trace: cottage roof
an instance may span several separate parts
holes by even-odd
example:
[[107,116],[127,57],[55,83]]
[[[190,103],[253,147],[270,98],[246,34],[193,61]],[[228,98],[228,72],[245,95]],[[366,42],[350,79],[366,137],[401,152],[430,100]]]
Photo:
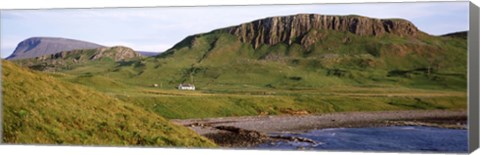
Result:
[[178,86],[183,87],[194,87],[194,85],[192,84],[181,84]]

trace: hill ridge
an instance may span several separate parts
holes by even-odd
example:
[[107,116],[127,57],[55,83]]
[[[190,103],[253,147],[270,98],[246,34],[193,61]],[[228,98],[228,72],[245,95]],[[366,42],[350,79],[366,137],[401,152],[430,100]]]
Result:
[[85,41],[59,37],[31,37],[24,40],[19,43],[12,54],[5,59],[11,60],[31,58],[40,56],[45,55],[58,53],[64,51],[68,51],[78,49],[91,49],[95,48],[106,47],[105,46]]
[[110,60],[116,62],[121,61],[125,61],[137,58],[145,57],[139,53],[128,47],[122,46],[114,46],[112,47],[103,47],[91,49],[81,49],[68,51],[64,51],[57,53],[39,56],[39,57],[18,60],[14,60],[14,62],[27,66],[33,69],[40,70],[56,70],[63,67],[68,67],[72,65],[76,65],[93,61],[103,60],[108,61]]
[[468,31],[456,31],[458,32],[454,32],[441,35],[439,36],[446,37],[451,37],[464,39],[468,39]]
[[[233,26],[214,30],[211,32],[226,32],[239,37],[243,43],[250,43],[255,48],[257,48],[263,44],[272,45],[283,42],[284,43],[291,44],[294,42],[298,42],[298,39],[313,29],[320,30],[333,30],[343,32],[348,32],[362,36],[380,36],[388,34],[392,34],[404,37],[417,37],[417,36],[425,33],[419,30],[414,24],[407,20],[403,19],[379,19],[356,15],[348,15],[344,16],[334,15],[308,14],[298,14],[294,15],[269,17],[248,22]],[[299,40],[302,42],[312,42],[307,40]]]

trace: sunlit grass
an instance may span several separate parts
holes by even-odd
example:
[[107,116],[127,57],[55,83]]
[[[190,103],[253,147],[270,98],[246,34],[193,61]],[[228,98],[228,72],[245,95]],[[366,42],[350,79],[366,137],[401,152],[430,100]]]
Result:
[[18,67],[7,61],[2,61],[3,133],[3,142],[17,144],[61,144],[84,145],[115,145],[167,146],[188,147],[208,147],[215,146],[212,142],[198,135],[191,130],[181,126],[174,125],[158,115],[150,112],[131,104],[84,86],[61,81],[42,73],[37,73]]

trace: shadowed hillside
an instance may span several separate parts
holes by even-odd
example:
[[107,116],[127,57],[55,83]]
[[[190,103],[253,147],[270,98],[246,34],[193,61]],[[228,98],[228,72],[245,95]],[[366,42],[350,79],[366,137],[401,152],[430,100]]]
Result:
[[457,38],[468,39],[468,31],[462,31],[460,32],[456,32],[443,35],[441,36],[446,37],[452,37]]

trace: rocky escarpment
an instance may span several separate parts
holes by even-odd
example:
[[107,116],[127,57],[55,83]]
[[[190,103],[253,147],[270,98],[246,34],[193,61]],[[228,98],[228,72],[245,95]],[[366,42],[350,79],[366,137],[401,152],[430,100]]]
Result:
[[357,35],[366,36],[381,36],[387,34],[392,34],[405,37],[415,37],[423,32],[419,31],[412,23],[406,20],[398,19],[377,19],[360,16],[356,16],[352,15],[348,16],[333,16],[313,14],[298,14],[298,15],[274,17],[262,19],[247,23],[218,30],[215,32],[227,32],[239,37],[242,42],[252,44],[254,48],[258,48],[261,44],[273,45],[281,42],[289,44],[296,42],[300,42],[303,44],[308,44],[315,41],[319,34],[314,38],[301,38],[311,30],[332,30],[344,32],[349,32]]
[[33,37],[25,40],[19,43],[13,53],[5,59],[11,60],[32,58],[50,54],[58,53],[64,51],[69,51],[79,49],[87,49],[100,48],[104,46],[88,42],[70,39],[63,38],[47,37]]

